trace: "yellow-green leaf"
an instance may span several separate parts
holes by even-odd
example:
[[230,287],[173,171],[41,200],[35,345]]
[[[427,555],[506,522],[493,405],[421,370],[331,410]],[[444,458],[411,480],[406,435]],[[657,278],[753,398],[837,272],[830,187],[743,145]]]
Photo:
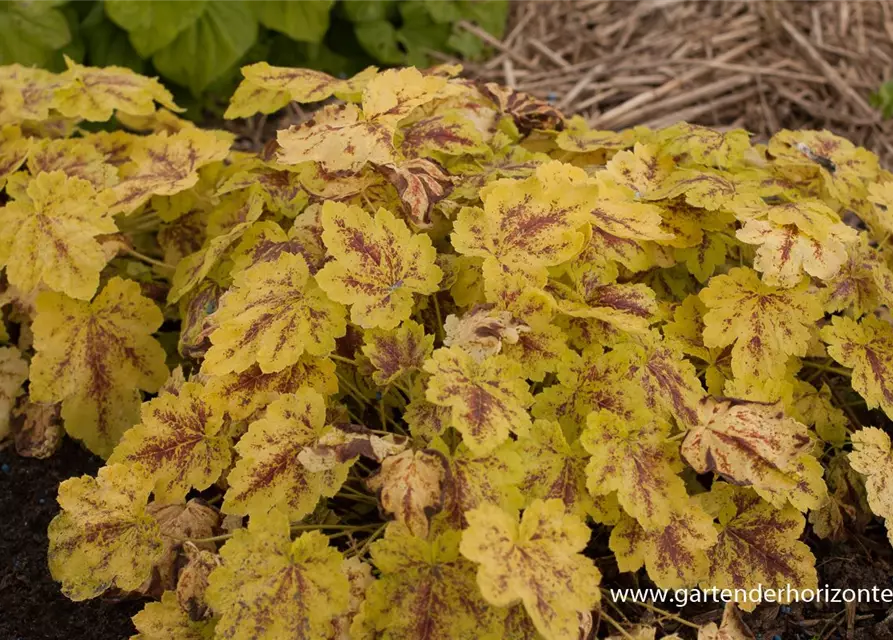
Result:
[[390,524],[383,539],[373,543],[371,547],[372,560],[381,575],[368,589],[365,601],[353,626],[354,637],[362,637],[361,630],[369,630],[374,637],[396,639],[424,638],[432,640],[496,640],[503,637],[500,632],[505,613],[487,602],[481,595],[475,580],[475,565],[459,554],[460,533],[456,531],[447,531],[430,541],[415,536],[399,524]]
[[6,266],[6,274],[10,283],[25,292],[37,291],[41,286],[87,301],[95,294],[99,284],[99,274],[109,259],[95,237],[116,232],[117,227],[109,211],[109,200],[106,193],[98,194],[90,183],[80,178],[66,176],[62,171],[39,174],[28,183],[25,194],[17,195],[0,210],[4,223],[0,229],[0,265]]
[[153,492],[156,500],[169,503],[182,500],[191,489],[203,490],[212,485],[229,465],[232,457],[232,443],[221,412],[214,409],[205,399],[203,386],[189,381],[175,394],[161,395],[143,405],[141,423],[125,433],[109,460],[115,463],[120,462],[132,466],[135,473],[151,479],[154,484]]
[[590,531],[582,519],[566,513],[561,500],[536,500],[525,510],[519,524],[518,517],[489,504],[466,513],[469,525],[462,535],[460,550],[465,557],[479,564],[477,583],[485,599],[495,606],[504,607],[520,600],[540,633],[550,640],[577,639],[579,632],[579,616],[592,610],[599,601],[601,574],[592,562],[580,553],[589,541]]
[[293,393],[281,396],[268,406],[263,418],[252,422],[236,446],[239,459],[227,478],[228,486],[222,509],[225,513],[254,516],[278,508],[296,522],[312,511],[321,497],[332,497],[345,481],[350,465],[346,463],[333,465],[331,469],[320,471],[310,471],[297,459],[303,448],[313,446],[326,427],[326,411],[324,397],[310,388],[302,388]]
[[125,465],[112,465],[100,469],[96,478],[85,476],[66,480],[59,485],[58,501],[62,511],[49,524],[49,568],[53,577],[62,583],[62,592],[75,601],[96,597],[112,587],[127,591],[136,589],[151,576],[153,567],[163,554],[164,546],[158,524],[145,508],[152,485]]
[[327,263],[316,276],[319,285],[333,301],[351,305],[351,321],[365,328],[393,329],[411,314],[414,294],[433,294],[443,274],[435,264],[436,251],[425,234],[413,234],[402,220],[397,219],[385,209],[379,209],[374,218],[358,207],[326,201],[322,210],[323,239],[330,255],[336,259]]
[[275,261],[259,263],[235,274],[232,288],[222,296],[219,308],[212,318],[216,328],[210,337],[212,344],[203,363],[203,371],[212,375],[244,371],[257,363],[264,374],[280,371],[296,363],[305,352],[314,356],[325,356],[335,349],[335,339],[345,334],[346,326],[343,307],[327,298],[310,274],[304,258],[298,255],[283,253]]
[[510,432],[522,435],[530,428],[531,421],[526,409],[533,401],[519,366],[503,356],[492,356],[479,363],[462,350],[452,347],[438,349],[423,367],[432,376],[428,383],[426,397],[429,402],[452,408],[452,425],[462,434],[464,443],[476,454],[483,454],[492,450],[508,438]]
[[139,420],[140,390],[155,393],[168,376],[163,347],[150,335],[162,324],[162,313],[152,301],[141,296],[139,284],[117,278],[112,278],[93,302],[73,300],[62,294],[46,292],[37,298],[37,315],[32,326],[36,353],[32,361],[30,391],[32,399],[38,402],[61,402],[65,428],[73,436],[83,440],[92,451],[107,457],[124,432]]
[[798,540],[805,526],[805,518],[791,505],[778,509],[763,500],[754,491],[719,482],[714,484],[710,493],[698,495],[700,502],[707,512],[719,519],[717,543],[706,551],[709,563],[709,573],[701,583],[702,589],[745,589],[733,594],[733,599],[743,610],[752,611],[759,602],[749,599],[749,591],[758,587],[778,590],[780,605],[789,602],[787,588],[797,591],[818,588],[818,580],[814,558],[807,545]]
[[215,630],[215,637],[221,640],[249,640],[261,637],[313,640],[330,637],[333,619],[348,611],[349,583],[341,568],[343,557],[337,550],[329,547],[327,537],[316,531],[305,533],[291,540],[288,517],[276,510],[250,518],[248,529],[238,529],[220,550],[224,564],[210,574],[207,599],[220,618]]
[[805,356],[811,337],[816,333],[815,322],[824,315],[820,298],[808,291],[808,282],[804,281],[791,289],[781,289],[763,284],[753,270],[746,268],[732,268],[727,275],[715,276],[700,293],[700,298],[709,310],[704,316],[704,343],[706,347],[715,348],[732,345],[732,370],[736,378],[783,378],[788,356]]

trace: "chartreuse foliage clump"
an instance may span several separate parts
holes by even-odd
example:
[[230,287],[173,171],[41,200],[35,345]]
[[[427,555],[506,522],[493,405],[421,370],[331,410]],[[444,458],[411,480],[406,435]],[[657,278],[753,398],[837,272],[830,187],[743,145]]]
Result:
[[[49,416],[109,463],[96,475],[66,480],[59,488],[60,513],[50,526],[49,568],[70,598],[139,592],[157,599],[133,619],[140,638],[578,638],[612,615],[600,609],[605,540],[621,571],[639,571],[662,588],[816,587],[816,560],[803,540],[805,528],[835,541],[862,530],[873,516],[893,518],[893,452],[885,415],[893,415],[893,273],[890,268],[893,180],[873,155],[830,133],[784,131],[760,145],[746,133],[679,124],[663,130],[595,131],[525,94],[458,78],[459,68],[369,70],[346,80],[303,69],[250,65],[229,109],[233,117],[272,112],[292,101],[323,104],[256,154],[232,150],[233,136],[180,121],[171,97],[156,81],[121,70],[73,66],[61,75],[19,67],[0,68],[0,162],[4,332],[0,361],[0,427],[5,437]],[[123,126],[94,131],[85,124],[111,118]]]

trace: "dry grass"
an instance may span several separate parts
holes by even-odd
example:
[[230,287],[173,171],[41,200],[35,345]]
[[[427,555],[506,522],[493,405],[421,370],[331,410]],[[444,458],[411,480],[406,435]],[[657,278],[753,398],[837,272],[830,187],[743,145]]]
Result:
[[594,128],[615,129],[642,124],[658,128],[682,120],[721,127],[744,127],[762,139],[781,128],[827,128],[878,152],[889,166],[893,160],[893,122],[884,122],[867,100],[881,83],[893,77],[893,2],[886,0],[858,1],[756,1],[750,2],[655,0],[563,0],[515,3],[505,40],[493,43],[497,54],[486,63],[465,66],[471,75],[486,81],[496,81],[551,100],[567,114],[582,113]]

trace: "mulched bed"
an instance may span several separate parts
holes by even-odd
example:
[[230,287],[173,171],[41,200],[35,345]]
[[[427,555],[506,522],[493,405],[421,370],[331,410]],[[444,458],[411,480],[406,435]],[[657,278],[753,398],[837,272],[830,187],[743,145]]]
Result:
[[[868,100],[883,82],[893,79],[893,4],[888,0],[778,1],[562,0],[515,3],[505,39],[492,42],[498,54],[484,63],[465,66],[470,75],[482,80],[499,82],[553,101],[565,114],[582,114],[594,128],[615,129],[644,125],[660,128],[681,120],[718,127],[742,127],[763,139],[778,129],[828,129],[878,153],[888,164],[893,160],[893,121],[884,121]],[[479,33],[472,24],[465,27]]]
[[58,584],[50,576],[46,561],[47,539],[47,525],[59,510],[56,500],[58,483],[70,477],[95,473],[103,462],[72,440],[66,439],[60,450],[51,457],[43,460],[19,457],[12,446],[0,452],[0,613],[0,640],[119,640],[130,637],[135,631],[129,619],[142,607],[138,601],[110,602],[99,599],[78,603],[73,602],[61,594]]

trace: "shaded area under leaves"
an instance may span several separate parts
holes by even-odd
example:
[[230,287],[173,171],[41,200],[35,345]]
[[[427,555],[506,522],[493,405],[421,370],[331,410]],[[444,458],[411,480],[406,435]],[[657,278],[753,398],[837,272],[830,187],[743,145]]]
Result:
[[95,473],[103,462],[72,440],[66,439],[60,450],[50,458],[41,460],[19,457],[11,447],[0,452],[0,612],[0,637],[4,640],[119,640],[135,633],[129,618],[142,607],[139,601],[113,602],[100,599],[79,603],[68,600],[60,591],[59,586],[50,576],[46,560],[48,523],[59,510],[56,500],[58,484],[69,477]]

